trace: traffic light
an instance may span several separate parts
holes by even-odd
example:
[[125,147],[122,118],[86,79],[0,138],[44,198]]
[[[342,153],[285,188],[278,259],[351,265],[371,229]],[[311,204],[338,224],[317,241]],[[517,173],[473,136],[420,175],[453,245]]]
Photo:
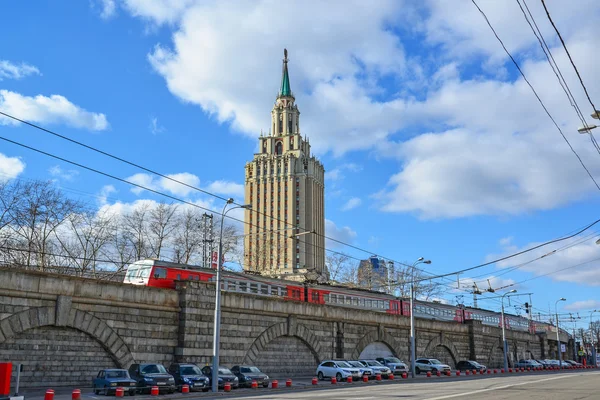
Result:
[[529,313],[529,303],[527,302],[524,303],[525,309],[525,311],[528,315]]

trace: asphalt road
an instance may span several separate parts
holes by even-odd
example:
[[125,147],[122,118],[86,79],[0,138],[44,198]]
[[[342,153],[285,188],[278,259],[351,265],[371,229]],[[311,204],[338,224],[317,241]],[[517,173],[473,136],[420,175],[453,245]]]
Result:
[[[217,399],[267,399],[271,400],[288,399],[324,399],[333,400],[352,399],[356,400],[395,399],[426,400],[464,399],[473,400],[498,400],[532,398],[539,398],[545,400],[571,400],[600,399],[600,370],[582,370],[578,371],[521,373],[517,374],[450,377],[436,377],[428,378],[421,376],[414,380],[401,380],[363,383],[359,382],[332,385],[328,382],[321,382],[315,387],[311,385],[309,380],[295,380],[293,388],[285,388],[285,381],[279,381],[280,389],[240,389],[227,393],[199,393],[164,395],[153,397],[146,395],[138,395],[130,400],[188,400]],[[107,400],[115,397],[97,396],[82,388],[81,400]],[[57,390],[54,400],[71,400],[70,389]],[[25,400],[43,400],[43,391],[36,390],[25,394]],[[127,395],[123,400],[129,400]]]

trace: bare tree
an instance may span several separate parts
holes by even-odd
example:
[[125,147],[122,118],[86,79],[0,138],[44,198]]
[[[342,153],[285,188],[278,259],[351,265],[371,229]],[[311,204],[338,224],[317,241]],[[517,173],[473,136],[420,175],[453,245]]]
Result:
[[393,271],[389,271],[388,275],[389,283],[388,281],[389,292],[403,298],[409,297],[411,284],[414,280],[414,285],[415,297],[425,300],[431,300],[444,294],[444,290],[443,285],[432,280],[427,280],[427,275],[421,270],[417,268],[413,268],[407,263],[394,265]]
[[56,189],[50,181],[35,181],[22,184],[19,193],[19,197],[9,213],[12,222],[7,226],[11,228],[16,243],[27,249],[26,256],[23,262],[27,268],[35,265],[39,270],[45,270],[51,263],[51,254],[54,249],[52,240],[56,231],[70,215],[81,212],[83,208],[82,203],[65,197],[63,193]]
[[148,241],[152,257],[159,258],[160,260],[163,248],[171,237],[173,232],[177,226],[177,220],[176,216],[177,206],[170,204],[161,203],[149,211],[148,226]]
[[201,212],[195,208],[185,208],[177,217],[177,228],[172,232],[173,238],[173,261],[178,263],[189,264],[199,256],[204,238],[202,230],[200,226]]
[[350,278],[352,282],[356,279],[351,279],[348,273],[347,274],[347,269],[350,268],[350,259],[348,255],[341,253],[328,253],[325,258],[325,263],[328,270],[331,281],[342,281]]
[[134,258],[137,260],[151,257],[152,252],[151,249],[148,236],[148,226],[150,210],[150,206],[144,203],[134,208],[134,210],[130,213],[122,216],[120,223],[124,232],[124,236],[127,240],[128,244],[132,247]]

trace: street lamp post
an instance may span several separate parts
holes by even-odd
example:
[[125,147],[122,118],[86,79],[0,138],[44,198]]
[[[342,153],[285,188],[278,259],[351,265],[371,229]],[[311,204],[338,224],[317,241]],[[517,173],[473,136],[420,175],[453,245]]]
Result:
[[248,205],[237,206],[227,209],[227,206],[234,202],[234,198],[229,198],[223,208],[221,215],[219,240],[217,258],[218,256],[217,266],[215,292],[215,306],[213,334],[213,359],[211,379],[212,381],[212,391],[216,393],[218,390],[218,379],[219,359],[220,337],[221,303],[221,280],[222,258],[222,244],[224,220],[226,214],[230,211],[237,208],[243,208],[248,209],[252,206]]
[[559,364],[562,369],[562,356],[560,339],[559,334],[559,320],[558,316],[557,307],[558,302],[562,301],[566,301],[566,298],[559,298],[555,303],[555,312],[556,320],[557,340],[557,349],[559,357]]
[[594,312],[596,312],[599,310],[592,310],[590,313],[590,335],[591,341],[590,339],[591,347],[591,353],[592,351],[591,358],[591,362],[594,367],[597,363],[596,354],[596,349],[594,341],[592,317]]
[[415,378],[416,372],[415,358],[416,356],[415,341],[414,306],[414,273],[416,265],[422,263],[427,264],[431,264],[431,260],[425,260],[421,256],[412,266],[411,274],[410,297],[410,339],[411,361],[411,378]]
[[504,370],[508,372],[508,345],[506,337],[505,328],[506,323],[505,322],[504,305],[503,301],[505,296],[511,293],[515,293],[517,289],[514,289],[510,291],[505,293],[501,296],[501,317],[503,345],[503,352]]

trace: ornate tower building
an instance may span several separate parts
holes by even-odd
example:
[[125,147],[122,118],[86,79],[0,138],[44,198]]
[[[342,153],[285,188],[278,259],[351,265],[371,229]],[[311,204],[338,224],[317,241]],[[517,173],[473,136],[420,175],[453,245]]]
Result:
[[296,280],[315,279],[326,276],[324,232],[324,167],[310,152],[310,145],[307,139],[302,139],[300,127],[300,113],[291,90],[288,69],[287,50],[284,50],[283,68],[280,89],[271,114],[271,124],[268,135],[259,137],[259,151],[245,167],[245,204],[251,204],[252,210],[245,210],[245,269],[270,276]]

